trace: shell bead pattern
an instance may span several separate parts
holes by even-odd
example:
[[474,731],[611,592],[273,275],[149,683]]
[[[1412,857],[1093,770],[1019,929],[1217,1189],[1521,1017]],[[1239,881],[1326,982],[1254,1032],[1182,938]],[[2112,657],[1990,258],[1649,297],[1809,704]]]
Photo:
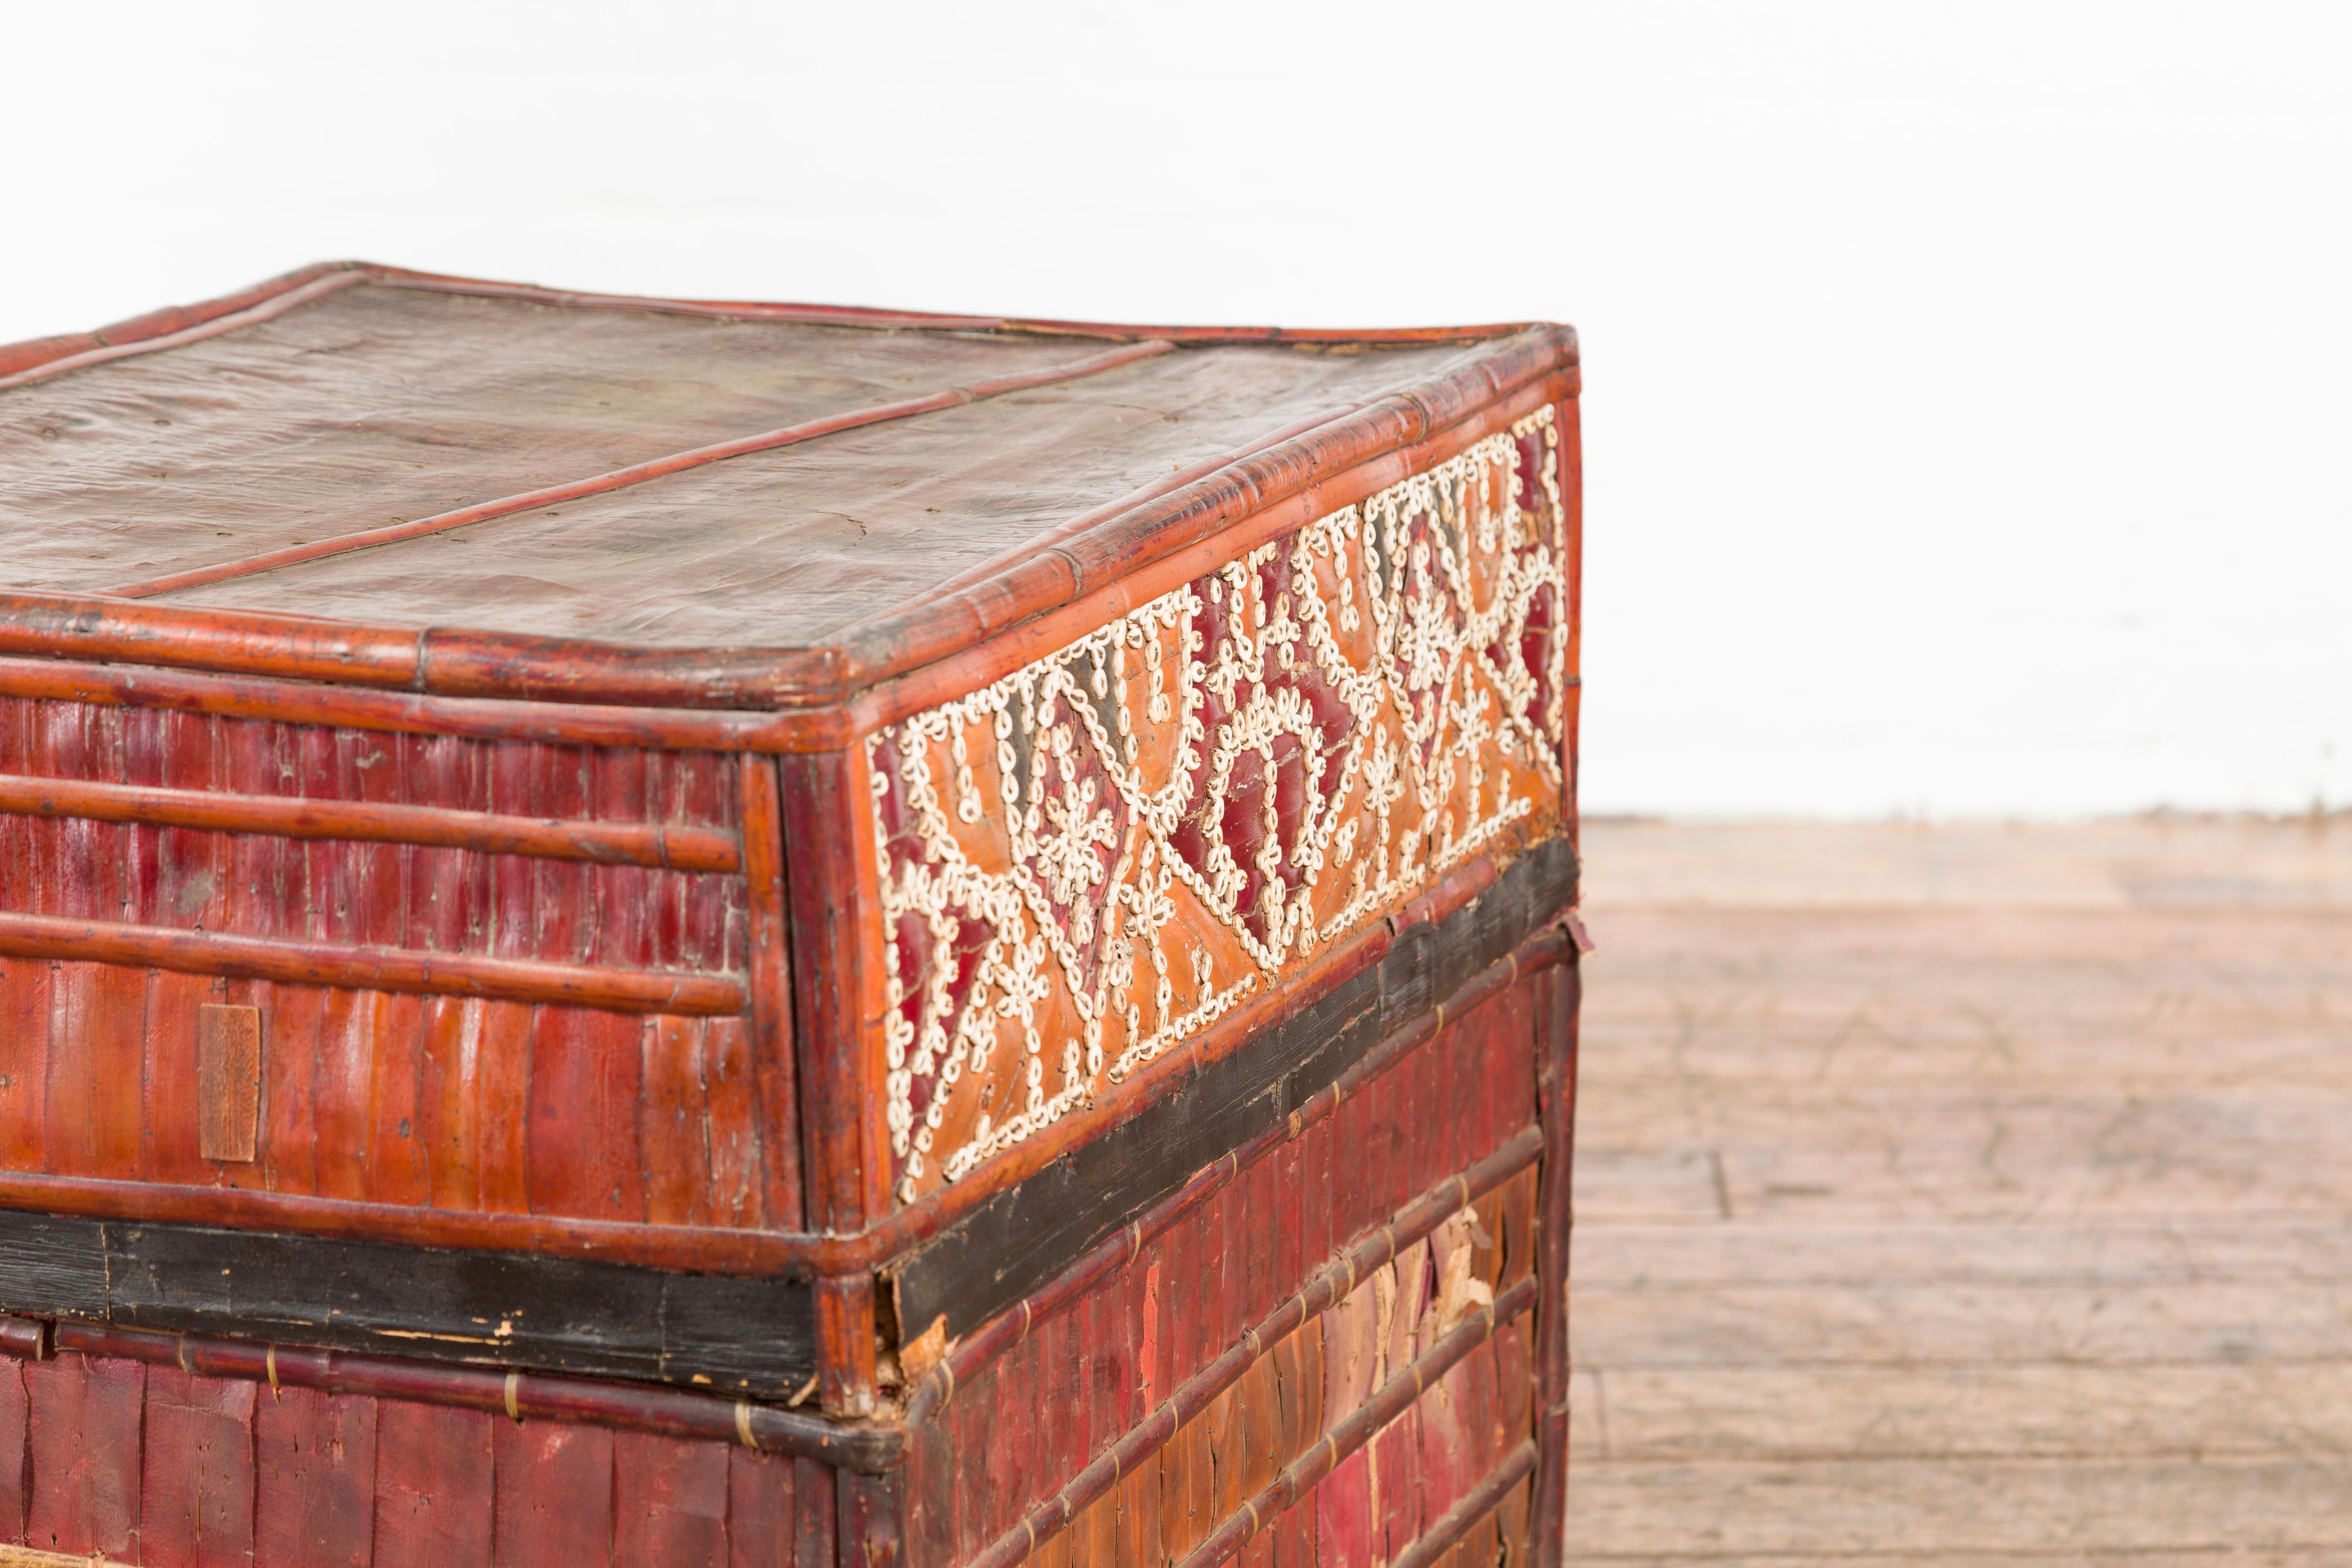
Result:
[[883,908],[887,1116],[897,1200],[910,1203],[1073,1111],[1477,853],[1513,848],[1544,834],[1561,812],[1567,590],[1558,429],[1548,406],[1435,467],[1260,547],[977,691],[912,716],[867,738]]

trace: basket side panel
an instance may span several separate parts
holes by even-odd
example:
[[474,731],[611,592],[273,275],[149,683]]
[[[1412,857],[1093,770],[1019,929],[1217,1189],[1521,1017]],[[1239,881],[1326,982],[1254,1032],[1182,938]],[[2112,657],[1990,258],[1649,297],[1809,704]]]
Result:
[[[398,1205],[727,1227],[798,1228],[799,1177],[790,1050],[761,1047],[752,893],[743,847],[761,800],[741,782],[763,759],[362,731],[0,694],[0,1166],[11,1171],[276,1192]],[[242,1013],[258,1047],[237,1137],[206,1145],[215,1085],[200,1079],[200,1040],[222,1008]],[[781,936],[758,960],[782,965]]]
[[1537,1341],[1548,1319],[1532,1306],[1542,1252],[1538,1070],[1558,1026],[1546,972],[1537,972],[1438,1031],[1339,1109],[1247,1169],[988,1366],[918,1436],[907,1473],[909,1560],[922,1564],[1174,1563],[1230,1549],[1241,1561],[1329,1563],[1400,1561],[1468,1540],[1492,1557],[1506,1535],[1524,1552],[1535,1465]]

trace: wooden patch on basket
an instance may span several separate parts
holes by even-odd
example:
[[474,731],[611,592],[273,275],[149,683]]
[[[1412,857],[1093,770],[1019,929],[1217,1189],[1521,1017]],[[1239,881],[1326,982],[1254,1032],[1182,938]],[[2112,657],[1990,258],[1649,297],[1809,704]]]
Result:
[[917,1384],[945,1357],[948,1347],[947,1322],[944,1313],[935,1317],[929,1327],[919,1335],[901,1346],[898,1353],[898,1359],[908,1386]]
[[198,1100],[200,1152],[204,1159],[232,1163],[251,1163],[256,1156],[260,1067],[260,1017],[257,1007],[205,1004],[198,1011]]

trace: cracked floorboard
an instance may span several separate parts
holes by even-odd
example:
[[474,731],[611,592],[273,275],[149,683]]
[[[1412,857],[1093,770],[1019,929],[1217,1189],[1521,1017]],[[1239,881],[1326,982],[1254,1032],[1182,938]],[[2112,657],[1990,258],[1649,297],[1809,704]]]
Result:
[[2068,1563],[2352,1568],[2352,823],[2133,822],[2057,828],[1587,826],[1588,917],[1601,949],[1587,961],[1572,1312],[1576,1363],[1570,1560],[1583,1563],[2018,1567]]

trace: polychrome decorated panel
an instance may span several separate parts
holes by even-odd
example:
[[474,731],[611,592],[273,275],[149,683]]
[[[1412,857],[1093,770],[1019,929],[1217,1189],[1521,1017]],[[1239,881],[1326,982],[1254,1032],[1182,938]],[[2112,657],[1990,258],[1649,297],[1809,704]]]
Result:
[[1436,467],[1268,543],[972,694],[917,714],[868,738],[885,925],[888,1116],[898,1200],[909,1203],[1052,1124],[1474,856],[1543,837],[1560,816],[1568,598],[1558,429],[1547,407]]

